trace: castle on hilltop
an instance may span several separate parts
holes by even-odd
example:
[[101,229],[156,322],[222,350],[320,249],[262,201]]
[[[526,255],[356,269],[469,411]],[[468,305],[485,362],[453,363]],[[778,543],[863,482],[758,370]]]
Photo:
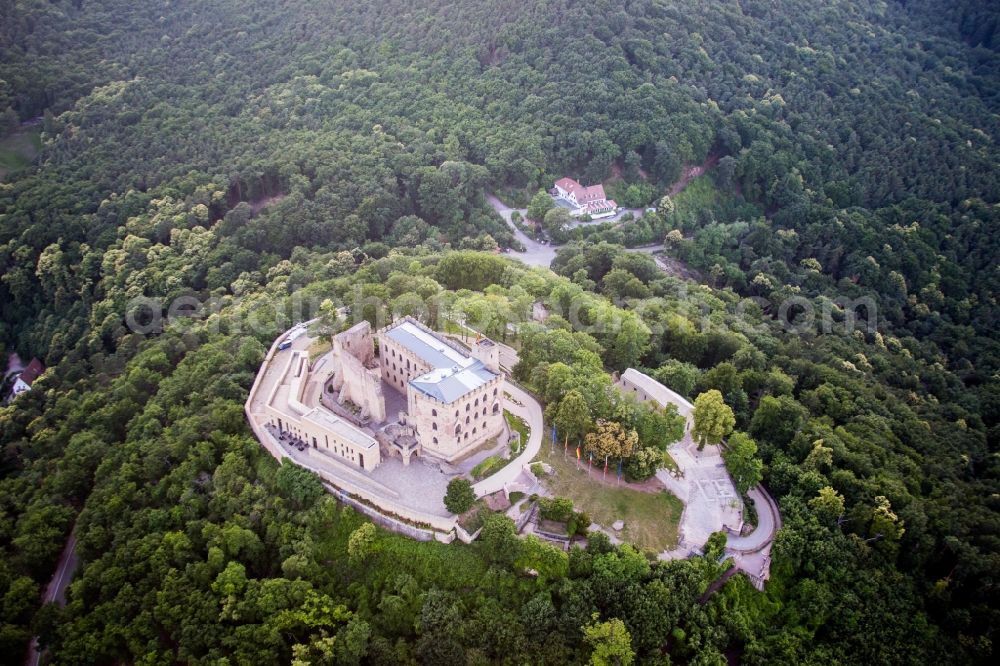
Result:
[[384,423],[378,438],[407,464],[413,453],[452,462],[491,439],[506,436],[508,432],[502,406],[505,378],[499,367],[499,345],[480,335],[468,348],[436,333],[412,317],[404,317],[373,334],[369,322],[362,322],[333,337],[332,374],[327,382],[327,393],[335,395],[337,404],[353,406],[360,421],[374,425]]
[[499,345],[480,335],[468,347],[435,332],[411,317],[402,318],[373,334],[371,325],[365,320],[332,337],[332,350],[310,363],[309,353],[294,332],[285,336],[300,348],[287,348],[287,358],[265,391],[264,411],[268,417],[266,424],[288,444],[312,455],[322,454],[366,471],[373,471],[388,456],[398,456],[406,466],[414,455],[452,463],[494,439],[505,445],[511,435],[503,411],[505,377],[499,366]]

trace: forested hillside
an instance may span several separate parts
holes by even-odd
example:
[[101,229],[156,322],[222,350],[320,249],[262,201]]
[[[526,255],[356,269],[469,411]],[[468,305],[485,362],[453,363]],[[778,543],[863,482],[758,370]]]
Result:
[[[43,142],[37,161],[0,182],[0,352],[40,357],[53,370],[0,415],[0,659],[19,664],[30,635],[39,634],[57,663],[442,663],[580,663],[597,654],[624,654],[612,627],[623,624],[638,663],[993,663],[998,625],[1000,454],[1000,54],[996,7],[978,2],[802,0],[473,1],[0,0],[0,139],[37,120]],[[359,293],[406,313],[414,293],[483,314],[491,335],[507,336],[505,321],[543,299],[556,317],[523,335],[529,353],[517,374],[554,406],[576,389],[598,410],[605,372],[638,365],[688,397],[716,388],[760,446],[765,478],[787,521],[774,549],[774,577],[762,594],[738,576],[704,604],[698,599],[720,572],[714,543],[705,557],[663,565],[598,540],[564,560],[517,544],[501,520],[473,547],[430,545],[358,530],[364,521],[322,495],[315,478],[271,461],[250,436],[241,407],[267,344],[293,317],[291,295],[340,300]],[[550,275],[482,252],[517,243],[483,193],[522,203],[562,174],[597,183],[659,210],[619,229],[596,226],[567,233]],[[878,331],[829,336],[777,325],[777,303],[794,296],[820,307],[839,298],[872,298],[880,314]],[[215,298],[221,312],[210,320],[142,336],[124,326],[133,298]],[[40,594],[75,522],[84,566],[65,610],[41,605]],[[621,246],[652,242],[704,285],[666,276],[649,257],[625,253]],[[618,336],[574,331],[568,313],[580,305],[592,318],[629,322]],[[710,164],[710,174],[665,201],[661,198],[688,165]],[[767,299],[747,327],[741,296]],[[241,325],[250,311],[266,324],[252,332]]]

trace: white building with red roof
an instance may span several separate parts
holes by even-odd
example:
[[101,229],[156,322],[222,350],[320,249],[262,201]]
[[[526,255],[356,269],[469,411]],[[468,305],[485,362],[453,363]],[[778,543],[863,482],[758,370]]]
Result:
[[34,381],[44,372],[45,368],[39,359],[33,358],[26,368],[24,368],[17,377],[11,389],[8,399],[13,400],[17,395],[26,391],[31,390]]
[[589,215],[594,218],[608,217],[614,214],[617,208],[616,202],[607,198],[602,184],[584,186],[571,178],[565,177],[556,181],[553,193],[556,197],[570,204],[575,207],[572,214],[576,216]]

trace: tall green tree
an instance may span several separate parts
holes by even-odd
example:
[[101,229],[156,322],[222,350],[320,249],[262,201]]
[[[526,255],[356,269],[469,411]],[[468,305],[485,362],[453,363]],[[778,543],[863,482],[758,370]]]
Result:
[[593,455],[595,460],[602,460],[606,458],[628,458],[637,450],[639,439],[635,430],[625,428],[621,423],[600,418],[596,423],[596,430],[586,435],[584,450],[588,453]]
[[738,491],[743,494],[760,483],[763,477],[763,463],[757,455],[758,448],[756,442],[746,433],[736,431],[730,436],[722,452],[722,456],[727,468],[733,479]]
[[700,450],[707,444],[719,444],[733,429],[736,422],[732,409],[726,405],[720,392],[714,388],[699,395],[695,400],[692,415],[692,437],[698,444]]
[[604,622],[599,622],[599,616],[596,612],[592,618],[591,622],[583,627],[584,640],[592,649],[589,663],[593,666],[628,666],[633,663],[635,654],[632,649],[630,634],[622,620],[614,618]]
[[449,481],[444,499],[444,504],[449,511],[455,514],[462,514],[469,510],[475,502],[476,496],[470,481],[466,479],[458,477],[454,478]]
[[554,419],[554,423],[559,434],[575,442],[580,442],[592,426],[589,406],[586,400],[578,390],[574,389],[567,392],[560,402]]
[[528,206],[526,213],[528,219],[537,222],[543,222],[547,213],[557,206],[550,195],[543,190],[539,190],[532,198]]

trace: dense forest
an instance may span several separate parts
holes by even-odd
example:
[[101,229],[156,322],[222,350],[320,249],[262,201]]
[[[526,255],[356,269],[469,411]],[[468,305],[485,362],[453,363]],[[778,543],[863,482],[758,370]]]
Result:
[[[40,357],[51,370],[0,415],[0,661],[19,664],[35,634],[54,663],[750,663],[993,663],[1000,617],[1000,340],[1000,11],[989,3],[922,0],[457,1],[0,0],[0,136],[38,127],[42,149],[35,162],[0,181],[0,352]],[[297,318],[296,299],[350,303],[360,294],[407,314],[416,296],[467,314],[488,334],[502,338],[542,300],[553,316],[517,329],[523,360],[514,374],[546,401],[550,417],[569,399],[595,417],[607,413],[609,372],[639,366],[684,396],[717,389],[759,447],[764,477],[786,520],[774,548],[773,577],[762,594],[738,575],[712,596],[702,596],[723,570],[715,540],[700,557],[665,564],[596,536],[568,554],[514,537],[512,524],[495,516],[472,546],[417,543],[377,529],[327,496],[316,478],[261,451],[245,423],[242,405],[268,344]],[[483,196],[489,191],[521,205],[565,174],[658,209],[635,222],[566,231],[551,271],[527,268],[494,252],[517,241]],[[213,299],[216,313],[142,335],[127,328],[137,297],[178,298]],[[82,565],[63,609],[40,599],[73,525]],[[838,326],[828,335],[795,311],[783,321],[777,305],[792,298],[832,312]],[[844,299],[871,299],[879,323],[843,335]],[[661,242],[674,274],[625,247]],[[710,173],[666,197],[686,167],[705,164]]]

